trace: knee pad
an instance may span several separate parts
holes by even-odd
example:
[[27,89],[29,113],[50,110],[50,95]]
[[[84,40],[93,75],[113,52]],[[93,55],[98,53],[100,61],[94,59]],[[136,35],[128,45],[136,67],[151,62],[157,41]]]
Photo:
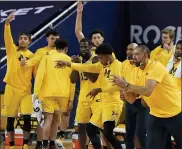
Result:
[[14,130],[14,124],[15,118],[9,117],[7,119],[7,132],[13,132]]
[[24,125],[23,126],[23,130],[29,132],[31,131],[31,116],[29,115],[23,115]]

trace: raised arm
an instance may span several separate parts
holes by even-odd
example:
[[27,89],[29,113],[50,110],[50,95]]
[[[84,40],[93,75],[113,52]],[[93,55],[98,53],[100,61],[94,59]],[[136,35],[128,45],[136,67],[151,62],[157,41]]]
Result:
[[75,33],[78,40],[79,43],[80,41],[80,40],[84,38],[84,36],[82,30],[82,16],[83,6],[81,0],[79,3],[78,1],[77,8],[77,13],[75,27]]
[[11,13],[10,14],[7,18],[5,22],[4,31],[4,39],[6,50],[6,52],[7,56],[11,54],[15,54],[16,52],[16,47],[13,40],[11,32],[10,23],[13,18],[14,20],[14,16],[13,12]]

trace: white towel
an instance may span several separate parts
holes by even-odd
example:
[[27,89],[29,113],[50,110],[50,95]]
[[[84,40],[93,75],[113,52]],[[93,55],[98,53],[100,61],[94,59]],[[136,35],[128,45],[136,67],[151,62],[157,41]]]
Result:
[[[173,54],[170,59],[167,66],[167,71],[170,72],[173,67],[174,63],[174,54]],[[179,78],[181,78],[182,73],[181,72],[181,63],[182,61],[180,60],[179,64],[176,71],[174,75],[174,77]]]
[[43,128],[44,122],[44,115],[42,113],[41,102],[37,99],[33,101],[33,107],[35,115],[40,126]]

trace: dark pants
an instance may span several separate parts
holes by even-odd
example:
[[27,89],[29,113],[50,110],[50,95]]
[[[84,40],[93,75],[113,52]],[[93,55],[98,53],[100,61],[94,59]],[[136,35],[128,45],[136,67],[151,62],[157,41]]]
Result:
[[125,109],[125,113],[126,131],[126,137],[125,139],[126,149],[133,149],[135,148],[135,144],[134,141],[135,135],[137,136],[141,147],[141,149],[146,149],[147,142],[146,135],[146,123],[149,109],[144,107],[143,106],[140,99],[138,99],[132,104],[125,102],[126,104]]
[[147,149],[165,149],[166,139],[167,133],[169,132],[174,138],[176,142],[176,149],[182,149],[182,111],[181,113],[177,115],[170,118],[160,118],[150,115],[148,116],[147,127],[147,134],[148,144]]

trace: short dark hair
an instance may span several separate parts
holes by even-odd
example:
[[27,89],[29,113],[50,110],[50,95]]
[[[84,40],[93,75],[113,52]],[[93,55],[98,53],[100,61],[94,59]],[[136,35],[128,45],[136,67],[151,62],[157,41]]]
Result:
[[64,50],[67,46],[68,48],[68,42],[62,39],[56,39],[55,44],[57,50]]
[[140,48],[142,52],[146,53],[150,58],[150,51],[148,47],[144,45],[139,45],[135,48]]
[[82,42],[88,42],[89,46],[92,46],[92,42],[88,39],[86,38],[84,38],[80,40],[80,44]]
[[52,29],[50,29],[46,32],[45,36],[48,37],[51,35],[55,36],[59,36],[59,33],[56,31]]
[[182,44],[182,40],[178,40],[180,41],[177,41],[176,46],[178,44]]
[[104,32],[100,29],[96,29],[92,30],[92,31],[90,35],[90,40],[92,38],[93,34],[100,34],[104,39]]
[[173,30],[169,28],[165,28],[164,31],[163,29],[161,33],[164,34],[169,34],[169,36],[173,41],[175,37],[175,33],[174,30]]
[[107,54],[112,55],[113,51],[114,51],[111,45],[107,43],[104,43],[100,45],[96,48],[95,53],[98,54]]
[[18,37],[20,38],[20,36],[24,35],[28,37],[31,42],[31,34],[30,34],[27,32],[21,32]]

